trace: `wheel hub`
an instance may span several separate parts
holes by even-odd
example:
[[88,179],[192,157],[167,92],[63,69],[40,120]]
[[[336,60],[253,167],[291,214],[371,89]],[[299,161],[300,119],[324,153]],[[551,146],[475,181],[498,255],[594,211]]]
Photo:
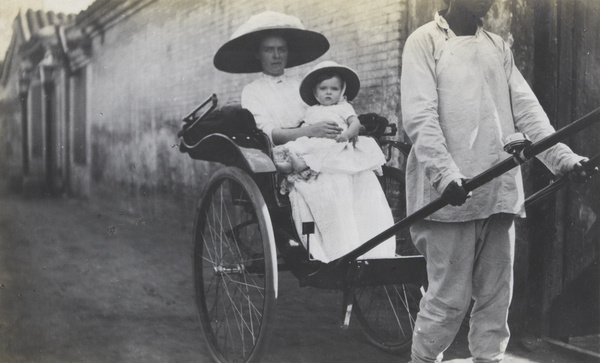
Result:
[[232,274],[243,274],[245,270],[245,266],[242,264],[234,264],[232,265],[215,265],[214,268],[215,275]]

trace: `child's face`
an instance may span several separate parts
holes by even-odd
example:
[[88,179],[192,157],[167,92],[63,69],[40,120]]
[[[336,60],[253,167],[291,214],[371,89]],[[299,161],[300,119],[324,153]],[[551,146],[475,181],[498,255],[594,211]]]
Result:
[[332,78],[324,80],[317,84],[315,88],[315,97],[320,104],[326,106],[333,105],[337,103],[340,99],[342,95],[342,80],[337,76],[332,77]]

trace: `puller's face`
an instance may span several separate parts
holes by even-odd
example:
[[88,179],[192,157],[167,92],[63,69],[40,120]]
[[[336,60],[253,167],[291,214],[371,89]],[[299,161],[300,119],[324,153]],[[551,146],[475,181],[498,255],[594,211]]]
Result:
[[257,56],[261,63],[263,73],[273,76],[282,76],[288,60],[288,53],[287,42],[281,36],[268,36],[260,43]]
[[450,5],[460,9],[463,11],[466,11],[472,14],[478,18],[482,18],[488,13],[492,6],[495,0],[450,0]]

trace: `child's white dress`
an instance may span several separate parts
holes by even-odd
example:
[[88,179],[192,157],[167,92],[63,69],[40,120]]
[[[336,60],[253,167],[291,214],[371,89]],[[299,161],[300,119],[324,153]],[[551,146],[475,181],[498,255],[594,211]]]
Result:
[[[393,225],[393,217],[385,196],[374,171],[380,171],[386,159],[375,140],[369,137],[360,136],[355,146],[350,142],[337,143],[334,139],[301,137],[284,145],[277,146],[274,150],[288,149],[302,157],[310,169],[302,173],[289,175],[287,179],[295,224],[300,234],[302,222],[314,221],[316,226],[315,233],[310,236],[310,252],[314,259],[328,262],[342,256],[355,249],[371,238]],[[335,120],[344,131],[348,128],[347,119],[356,113],[347,101],[331,106],[313,106],[308,109],[304,121],[308,125],[323,121]],[[392,237],[365,254],[360,258],[395,258],[395,238]],[[331,203],[337,204],[339,213],[331,214]],[[306,247],[306,236],[301,236],[303,243]]]
[[[303,159],[309,168],[317,172],[328,173],[340,173],[353,174],[360,171],[371,170],[380,170],[381,165],[385,164],[385,157],[375,140],[369,137],[359,136],[357,141],[354,145],[350,142],[338,142],[333,139],[313,137],[301,137],[284,145],[287,149],[294,152]],[[306,126],[312,125],[322,121],[335,121],[345,132],[349,126],[347,121],[350,116],[356,116],[354,109],[348,102],[343,101],[335,105],[328,106],[316,105],[307,109],[304,120]]]

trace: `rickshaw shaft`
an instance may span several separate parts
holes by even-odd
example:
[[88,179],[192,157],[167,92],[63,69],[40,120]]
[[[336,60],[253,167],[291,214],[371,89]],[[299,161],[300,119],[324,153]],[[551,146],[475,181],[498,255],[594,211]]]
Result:
[[[513,156],[506,159],[465,182],[464,187],[467,192],[471,191],[490,181],[522,163],[522,160],[528,160],[553,146],[562,140],[600,121],[600,108],[598,108],[579,119],[537,142],[523,149],[519,156]],[[345,265],[359,257],[393,236],[401,230],[427,217],[449,204],[441,198],[438,198],[395,224],[347,254],[326,264],[320,269],[313,273],[313,276]]]

